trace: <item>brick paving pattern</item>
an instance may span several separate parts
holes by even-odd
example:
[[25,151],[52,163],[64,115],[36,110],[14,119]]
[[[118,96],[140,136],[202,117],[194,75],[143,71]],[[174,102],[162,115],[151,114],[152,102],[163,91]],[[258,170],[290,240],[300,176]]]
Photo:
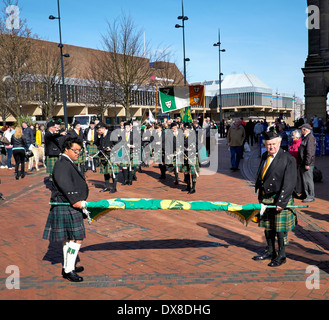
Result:
[[[31,172],[23,179],[15,181],[13,170],[0,169],[1,184],[0,189],[6,199],[0,202],[0,299],[47,300],[69,299],[80,300],[237,300],[245,299],[254,300],[306,300],[329,300],[329,218],[327,212],[329,198],[328,189],[329,184],[328,157],[317,157],[316,166],[322,170],[324,178],[322,183],[316,183],[316,201],[298,212],[299,225],[288,236],[290,244],[286,249],[287,263],[278,268],[267,267],[268,262],[256,262],[250,258],[262,251],[265,245],[263,229],[252,223],[247,226],[226,213],[154,210],[115,210],[91,224],[86,223],[87,237],[83,243],[79,255],[82,264],[85,268],[83,283],[71,283],[61,277],[62,247],[41,239],[49,208],[50,191],[45,170]],[[231,172],[229,157],[225,139],[219,139],[219,160],[217,173],[205,168],[197,183],[197,193],[189,195],[180,190],[184,187],[182,173],[179,186],[174,185],[173,175],[169,174],[166,181],[159,180],[159,170],[155,165],[143,169],[143,173],[137,173],[138,180],[131,186],[123,186],[120,173],[117,194],[99,193],[104,184],[102,174],[88,171],[86,175],[90,190],[89,202],[107,198],[158,198],[188,200],[207,200],[226,201],[240,204],[257,203],[257,196],[254,192],[253,183],[259,160],[257,147],[245,154],[238,172]],[[20,273],[20,289],[9,289],[6,282],[11,273],[6,273],[6,268],[11,265],[18,266]],[[309,266],[316,266],[320,272],[319,288],[307,288],[306,281],[311,274],[306,272]]]

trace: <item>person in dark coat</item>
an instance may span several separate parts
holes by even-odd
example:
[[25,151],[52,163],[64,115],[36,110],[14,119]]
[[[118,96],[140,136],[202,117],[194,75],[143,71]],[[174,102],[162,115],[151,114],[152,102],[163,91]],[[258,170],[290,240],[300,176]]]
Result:
[[316,144],[316,140],[314,136],[311,131],[312,127],[307,123],[301,126],[300,128],[303,136],[302,141],[298,149],[298,173],[300,176],[303,183],[303,193],[305,197],[302,202],[313,202],[315,199],[314,182],[313,178],[313,174],[315,163]]
[[98,165],[98,161],[99,159],[97,155],[98,151],[97,142],[98,136],[97,132],[95,128],[95,122],[91,121],[89,126],[83,133],[83,139],[85,143],[87,152],[89,157],[94,157],[89,161],[87,161],[86,165],[86,169],[88,169],[88,162],[92,162],[92,168],[93,172],[96,172],[96,168]]
[[35,137],[32,129],[28,126],[27,122],[24,121],[22,124],[22,130],[27,144],[29,148],[31,144],[35,144]]
[[[112,139],[112,133],[107,129],[106,125],[102,123],[98,123],[96,126],[98,137],[96,141],[96,144],[100,153],[99,152],[100,164],[100,170],[99,172],[104,174],[105,185],[104,189],[100,190],[100,192],[104,192],[108,191],[111,193],[117,192],[117,187],[116,189],[118,178],[119,168],[118,164],[114,160],[113,153],[111,152],[113,147],[120,141],[121,137],[116,137],[119,139]],[[112,175],[113,185],[111,190],[110,186],[110,179]]]
[[68,137],[64,142],[63,147],[63,152],[59,159],[55,163],[53,171],[53,187],[50,202],[64,205],[52,205],[48,217],[43,234],[43,238],[52,242],[63,242],[63,255],[64,259],[63,263],[62,276],[70,281],[77,282],[83,281],[83,278],[77,274],[85,269],[81,266],[75,267],[77,255],[85,235],[85,229],[83,219],[82,202],[88,198],[89,190],[85,179],[75,163],[78,157],[82,147],[80,139]]
[[188,194],[192,194],[196,192],[196,184],[198,173],[200,172],[200,168],[199,163],[197,151],[198,151],[198,142],[196,133],[190,123],[186,123],[184,126],[184,163],[180,166],[180,170],[184,175],[184,182],[188,185],[181,191],[187,191]]
[[66,131],[60,132],[60,125],[58,121],[52,121],[54,120],[47,122],[47,130],[45,134],[45,145],[46,167],[46,172],[49,173],[49,179],[51,182],[52,178],[52,174],[53,168],[60,155],[62,146],[62,141],[65,135],[67,134]]
[[[16,127],[15,129],[15,133],[12,135],[11,140],[11,144],[13,147],[13,154],[15,161],[15,177],[18,181],[19,177],[24,178],[25,176],[25,154],[28,149],[28,145],[25,137],[23,134],[21,127]],[[21,166],[21,171],[19,171],[19,166]]]
[[[271,131],[264,133],[265,141],[265,146],[267,150],[263,155],[258,170],[255,186],[255,190],[258,194],[259,202],[268,205],[275,206],[275,209],[266,209],[264,213],[259,219],[259,226],[265,228],[265,236],[267,244],[267,249],[264,254],[258,255],[252,258],[257,261],[270,259],[271,261],[268,265],[272,267],[277,267],[286,262],[285,245],[285,239],[288,232],[294,229],[296,222],[296,216],[294,210],[286,207],[293,204],[293,200],[292,196],[297,180],[297,171],[295,158],[286,151],[280,148],[281,138],[276,132]],[[278,255],[276,254],[275,243],[276,237],[278,240]]]
[[[82,144],[83,145],[83,130],[81,129],[81,125],[79,121],[75,121],[72,125],[72,130],[68,131],[67,137],[77,138]],[[85,168],[86,158],[84,146],[83,146],[79,155],[78,160],[77,158],[76,163],[79,169],[82,173],[84,176],[85,172]]]

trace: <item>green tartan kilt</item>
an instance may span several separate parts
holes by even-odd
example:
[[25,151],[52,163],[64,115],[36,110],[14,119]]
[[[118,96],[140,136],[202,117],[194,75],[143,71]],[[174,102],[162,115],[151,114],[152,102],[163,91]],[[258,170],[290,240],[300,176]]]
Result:
[[[259,222],[259,226],[267,229],[274,230],[277,232],[288,232],[294,229],[297,220],[296,213],[296,209],[290,208],[281,211],[281,212],[276,211],[276,209],[266,209],[264,213],[260,218]],[[269,205],[275,200],[273,199],[264,199],[262,203]],[[289,205],[295,205],[292,196],[288,204]]]
[[51,174],[53,170],[55,164],[59,157],[57,156],[46,156],[46,173],[47,173]]
[[[87,144],[87,148],[88,154],[89,156],[93,156],[98,153],[98,148],[94,143],[92,144]],[[99,156],[94,157],[96,158]]]
[[84,223],[83,218],[83,214],[81,211],[77,210],[70,206],[52,206],[49,213],[43,234],[43,239],[48,240],[52,242],[61,242],[65,240],[83,240],[86,236]]
[[189,164],[185,164],[179,165],[180,172],[183,173],[188,173],[195,174],[200,172],[199,160],[197,159],[191,159],[191,162]]
[[104,165],[101,161],[100,166],[100,168],[99,173],[108,174],[114,174],[112,173],[118,174],[120,171],[120,169],[118,165],[114,163],[112,163],[112,166],[110,165],[108,161],[106,161],[106,165]]
[[85,164],[86,161],[86,157],[84,147],[83,149],[82,147],[81,152],[78,158],[75,162],[75,164]]
[[165,157],[163,152],[161,151],[163,150],[158,150],[160,151],[155,151],[153,155],[153,159],[154,163],[159,164],[165,164]]
[[132,168],[136,168],[136,167],[140,166],[141,162],[141,159],[137,155],[133,156],[133,154],[130,154],[130,164],[129,161],[128,162],[127,157],[123,157],[123,158],[120,164],[121,167],[129,167],[131,165]]

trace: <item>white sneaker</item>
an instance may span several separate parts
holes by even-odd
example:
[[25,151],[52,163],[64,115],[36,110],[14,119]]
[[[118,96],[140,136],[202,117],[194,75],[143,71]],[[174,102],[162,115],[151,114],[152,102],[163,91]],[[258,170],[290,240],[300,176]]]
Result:
[[8,166],[7,165],[3,167],[8,169]]
[[14,167],[11,167],[7,169],[11,170],[14,169],[12,168]]
[[6,167],[2,165],[1,167],[0,165],[0,168],[4,168]]

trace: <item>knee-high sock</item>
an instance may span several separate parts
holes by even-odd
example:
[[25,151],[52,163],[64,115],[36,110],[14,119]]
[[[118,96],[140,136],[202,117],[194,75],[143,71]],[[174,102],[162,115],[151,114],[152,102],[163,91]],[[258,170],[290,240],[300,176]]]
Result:
[[284,240],[285,232],[277,232],[277,236],[279,249],[279,255],[280,257],[284,257],[286,256],[285,253],[285,249]]
[[113,189],[116,190],[117,181],[117,177],[114,178],[112,174],[113,185]]
[[106,188],[110,188],[110,182],[109,184],[110,176],[109,174],[104,174],[105,186]]
[[271,230],[265,230],[264,233],[265,233],[265,237],[267,242],[267,251],[270,253],[275,253],[275,231]]
[[65,274],[75,270],[75,266],[76,260],[81,244],[79,244],[73,241],[71,241],[68,243],[68,247],[66,253],[66,264],[64,267]]
[[65,270],[65,266],[67,265],[67,252],[69,244],[69,241],[65,240],[64,242],[63,240],[63,258],[64,258],[63,263],[63,267]]

